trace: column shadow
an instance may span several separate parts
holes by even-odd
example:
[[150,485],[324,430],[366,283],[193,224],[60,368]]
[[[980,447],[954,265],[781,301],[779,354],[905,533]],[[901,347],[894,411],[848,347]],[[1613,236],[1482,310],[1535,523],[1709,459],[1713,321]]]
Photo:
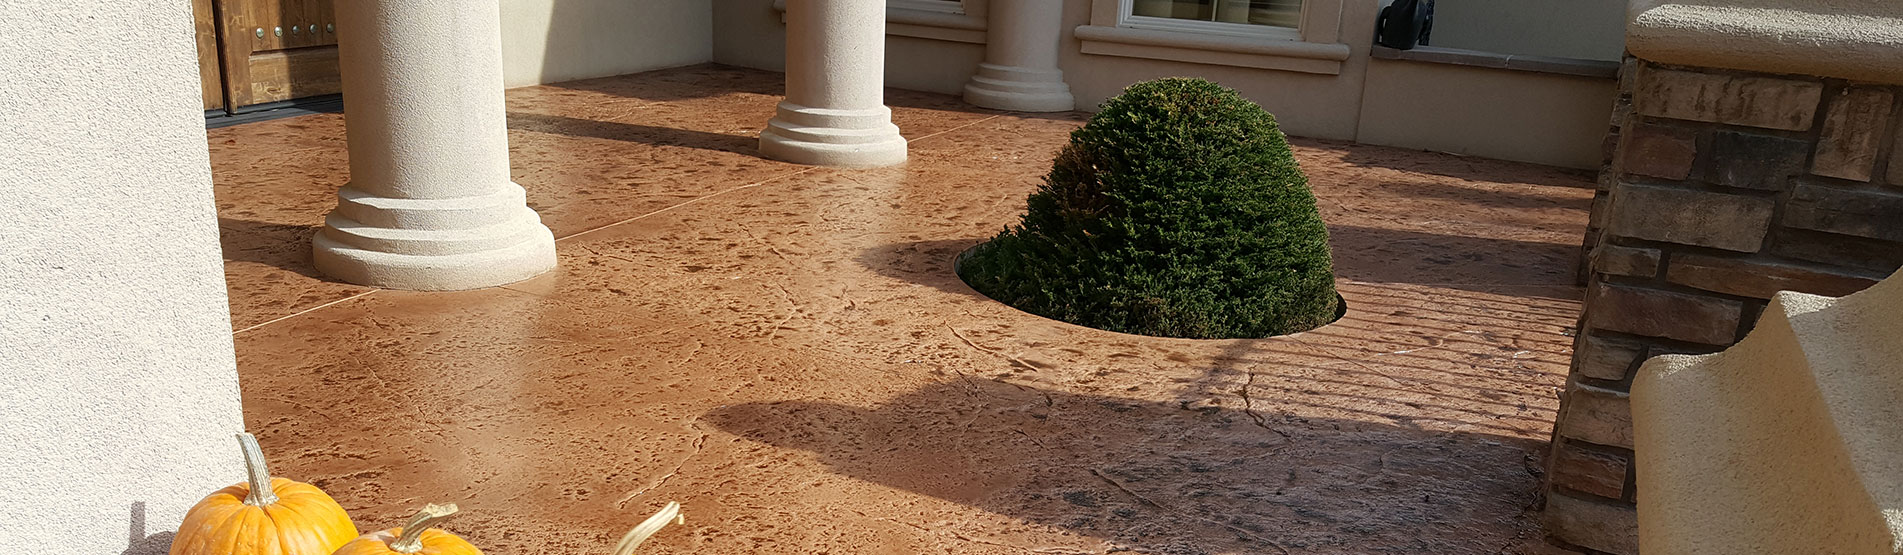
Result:
[[219,217],[220,241],[224,258],[228,262],[246,262],[274,267],[316,280],[333,281],[316,271],[312,258],[312,238],[318,228],[312,225],[285,224]]

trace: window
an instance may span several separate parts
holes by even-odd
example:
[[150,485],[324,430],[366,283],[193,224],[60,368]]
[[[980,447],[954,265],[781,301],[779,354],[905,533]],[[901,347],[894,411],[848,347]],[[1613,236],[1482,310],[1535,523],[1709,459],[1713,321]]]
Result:
[[934,12],[961,14],[965,12],[961,0],[888,0],[887,4],[888,8],[899,8]]
[[1302,0],[1132,0],[1130,8],[1131,24],[1141,25],[1144,19],[1150,18],[1293,28],[1299,27],[1302,4]]
[[1127,57],[1334,75],[1338,75],[1353,50],[1340,40],[1344,15],[1362,12],[1344,9],[1351,0],[1091,0],[1090,24],[1075,28],[1074,36],[1081,41],[1084,54]]

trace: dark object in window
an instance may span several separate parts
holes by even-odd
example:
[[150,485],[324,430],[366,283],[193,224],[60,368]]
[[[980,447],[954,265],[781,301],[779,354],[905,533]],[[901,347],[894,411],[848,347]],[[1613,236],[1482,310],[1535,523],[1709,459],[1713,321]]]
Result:
[[1403,50],[1412,49],[1415,45],[1428,45],[1433,15],[1433,0],[1395,0],[1392,4],[1382,9],[1377,20],[1377,32],[1376,43],[1382,46]]

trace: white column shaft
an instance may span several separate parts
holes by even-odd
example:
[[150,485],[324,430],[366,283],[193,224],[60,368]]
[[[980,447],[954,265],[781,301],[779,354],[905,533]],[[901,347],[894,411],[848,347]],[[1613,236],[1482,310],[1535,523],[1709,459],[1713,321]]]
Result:
[[351,179],[339,192],[339,204],[313,242],[317,268],[328,275],[354,283],[402,289],[445,290],[478,288],[511,283],[543,272],[555,265],[553,235],[527,206],[524,189],[510,180],[500,41],[499,0],[336,0]]
[[786,14],[788,30],[786,81],[786,101],[797,105],[849,110],[878,109],[884,105],[883,92],[885,33],[885,12],[882,0],[790,0]]
[[501,59],[499,4],[494,0],[337,0],[335,4],[342,59],[352,186],[367,193],[390,198],[453,198],[484,193],[510,184]]
[[883,101],[885,33],[885,0],[789,0],[786,7],[787,36],[786,98],[761,136],[761,152],[768,157],[797,163],[833,166],[881,166],[904,162],[907,146]]
[[990,4],[991,14],[987,23],[986,62],[1001,66],[1048,69],[1057,69],[1062,15],[1061,2],[1050,0],[1004,0]]
[[1074,99],[1057,65],[1062,39],[1063,2],[1059,0],[999,0],[991,3],[988,16],[986,59],[966,87],[965,97],[968,102],[982,107],[1031,112],[1065,111],[1074,109]]

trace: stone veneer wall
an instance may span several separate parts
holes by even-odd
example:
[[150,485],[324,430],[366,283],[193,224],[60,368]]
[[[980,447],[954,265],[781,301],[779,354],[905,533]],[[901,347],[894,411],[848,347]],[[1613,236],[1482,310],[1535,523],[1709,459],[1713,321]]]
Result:
[[1903,87],[1876,86],[1823,78],[1669,66],[1628,57],[1621,77],[1620,94],[1587,238],[1587,298],[1548,462],[1545,522],[1552,537],[1578,547],[1621,554],[1637,552],[1631,425],[1627,397],[1634,370],[1644,359],[1661,354],[1715,352],[1741,339],[1778,289],[1838,296],[1861,290],[1903,265],[1903,105]]

